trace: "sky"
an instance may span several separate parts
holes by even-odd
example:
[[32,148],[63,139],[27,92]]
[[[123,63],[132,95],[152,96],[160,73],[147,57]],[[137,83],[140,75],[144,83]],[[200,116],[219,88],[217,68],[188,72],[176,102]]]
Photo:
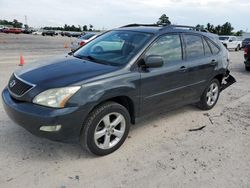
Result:
[[85,0],[4,0],[0,0],[0,19],[4,19],[11,20],[16,19],[24,23],[25,21],[25,14],[27,17],[28,25],[33,27],[56,26],[62,26],[65,24],[80,26],[92,24],[97,29],[110,29],[132,23],[155,23],[162,14],[166,14],[172,23],[177,24],[194,26],[198,24],[204,25],[209,22],[215,25],[222,24],[229,21],[236,30],[242,30],[250,32],[250,23],[248,20],[250,17],[250,0],[167,0]]

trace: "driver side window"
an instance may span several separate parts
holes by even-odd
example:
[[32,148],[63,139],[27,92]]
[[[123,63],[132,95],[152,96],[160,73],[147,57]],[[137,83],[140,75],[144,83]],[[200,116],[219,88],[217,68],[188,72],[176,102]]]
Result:
[[164,64],[169,64],[167,63],[182,61],[182,49],[180,36],[177,34],[170,34],[161,37],[155,41],[151,47],[148,50],[145,55],[145,56],[154,55],[158,55],[162,57],[164,61]]

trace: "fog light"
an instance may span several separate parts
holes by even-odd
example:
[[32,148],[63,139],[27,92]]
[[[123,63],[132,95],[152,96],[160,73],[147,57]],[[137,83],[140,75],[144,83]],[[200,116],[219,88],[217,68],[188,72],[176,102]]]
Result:
[[53,132],[59,131],[61,129],[61,125],[57,125],[53,126],[44,126],[40,127],[40,131]]

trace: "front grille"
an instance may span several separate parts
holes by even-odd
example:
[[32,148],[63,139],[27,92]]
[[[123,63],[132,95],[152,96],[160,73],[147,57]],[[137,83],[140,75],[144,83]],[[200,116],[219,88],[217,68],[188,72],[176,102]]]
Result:
[[28,83],[23,80],[22,80],[13,74],[10,79],[8,84],[8,88],[11,93],[15,95],[20,97],[21,96],[23,95],[33,87],[34,87],[33,85]]

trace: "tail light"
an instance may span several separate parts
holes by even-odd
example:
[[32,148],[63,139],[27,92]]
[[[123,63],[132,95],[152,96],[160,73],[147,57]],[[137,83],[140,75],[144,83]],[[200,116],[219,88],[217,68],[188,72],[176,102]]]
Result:
[[248,53],[248,48],[244,48],[244,55],[247,55]]
[[84,46],[85,44],[84,40],[83,42],[82,40],[79,44],[80,46]]

